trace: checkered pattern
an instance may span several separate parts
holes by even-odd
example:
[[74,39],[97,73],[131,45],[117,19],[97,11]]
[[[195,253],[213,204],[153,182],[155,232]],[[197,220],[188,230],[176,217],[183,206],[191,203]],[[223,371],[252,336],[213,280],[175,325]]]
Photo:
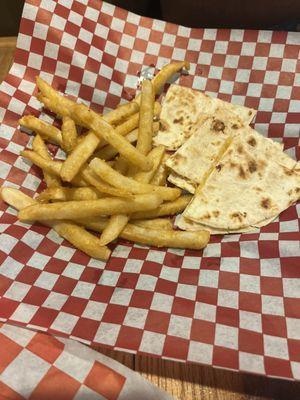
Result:
[[78,400],[82,399],[105,400],[140,399],[139,393],[143,393],[143,398],[150,400],[158,399],[163,400],[171,400],[170,396],[158,389],[124,366],[113,360],[72,340],[63,340],[52,336],[13,326],[0,323],[0,386],[1,398],[18,399],[28,398],[32,400],[47,397],[51,392],[51,398],[61,398],[63,386],[64,400]]
[[[108,263],[96,261],[77,251],[47,228],[36,225],[31,227],[16,221],[16,212],[1,203],[2,215],[0,221],[2,233],[0,244],[0,316],[4,320],[72,337],[87,343],[98,343],[129,351],[150,354],[172,359],[192,361],[215,366],[295,379],[300,379],[300,333],[299,204],[283,212],[278,220],[252,234],[213,236],[205,251],[190,251],[149,248],[119,240]],[[6,80],[0,88],[0,114],[3,119],[0,138],[1,154],[0,178],[7,184],[12,184],[31,194],[41,189],[40,172],[18,156],[19,150],[28,144],[29,137],[17,129],[18,119],[24,113],[40,114],[39,105],[34,96],[34,77],[39,74],[61,91],[79,98],[99,111],[114,107],[122,100],[130,98],[135,91],[139,72],[144,67],[153,64],[159,68],[170,60],[190,60],[191,74],[180,77],[180,84],[202,90],[226,100],[259,109],[254,126],[262,133],[283,142],[289,154],[299,159],[300,90],[299,33],[227,30],[191,29],[138,16],[98,0],[64,1],[28,0],[25,5],[14,64]]]

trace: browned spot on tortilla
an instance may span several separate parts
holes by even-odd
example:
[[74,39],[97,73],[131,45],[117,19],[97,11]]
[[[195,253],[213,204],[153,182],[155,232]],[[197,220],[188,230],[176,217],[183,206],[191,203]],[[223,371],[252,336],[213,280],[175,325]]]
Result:
[[291,196],[293,192],[292,188],[291,190],[288,191],[288,195]]
[[211,217],[210,213],[209,214],[208,212],[201,217],[204,219],[210,219]]
[[222,167],[222,164],[220,164],[216,165],[215,169],[216,168],[218,172],[221,171]]
[[298,193],[300,193],[300,187],[296,187],[298,188],[295,188],[295,192]]
[[233,219],[238,219],[241,223],[243,220],[243,215],[239,212],[235,212],[237,213],[233,213],[229,216]]
[[240,166],[239,169],[239,175],[242,179],[246,179],[246,174],[242,166]]
[[183,122],[183,117],[181,116],[180,118],[176,118],[173,120],[173,124],[174,122],[175,124],[178,123],[179,123],[179,124]]
[[218,211],[213,211],[214,218],[215,216],[217,218],[220,214],[220,212]]
[[252,115],[252,111],[250,110],[249,109],[248,115],[251,116]]
[[288,176],[294,175],[293,174],[293,170],[292,170],[285,168],[284,169],[284,173]]
[[231,150],[230,148],[228,151],[228,154],[232,154],[233,152],[232,148]]
[[261,203],[260,203],[263,208],[268,209],[271,207],[271,200],[269,198],[265,198],[261,200]]
[[189,138],[191,136],[191,132],[189,131],[184,131],[183,135],[185,138]]
[[237,124],[233,124],[232,127],[232,129],[236,129],[234,130],[239,129],[239,126]]
[[212,126],[212,130],[217,131],[215,132],[223,131],[225,128],[225,124],[221,121],[217,119],[213,121]]
[[255,190],[258,192],[262,192],[262,189],[259,187],[255,187]]
[[243,152],[243,146],[241,145],[240,144],[237,148],[237,152],[240,154],[244,153]]
[[247,142],[250,146],[255,147],[257,143],[256,142],[255,138],[253,137],[251,137]]
[[165,122],[166,121],[160,120],[159,124],[160,128],[160,131],[165,131],[169,129],[169,125]]
[[173,160],[174,164],[176,165],[186,160],[186,157],[179,154],[175,154],[177,155],[174,155]]
[[230,164],[230,168],[234,168],[238,165],[236,163],[232,162],[230,162],[229,166]]
[[257,165],[255,161],[253,160],[252,160],[248,162],[248,168],[250,173],[252,173],[256,171],[257,169]]

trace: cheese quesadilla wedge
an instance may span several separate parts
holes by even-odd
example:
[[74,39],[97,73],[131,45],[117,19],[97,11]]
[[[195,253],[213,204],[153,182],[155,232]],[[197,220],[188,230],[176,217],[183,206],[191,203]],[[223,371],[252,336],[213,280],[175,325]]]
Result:
[[192,221],[180,214],[176,217],[175,222],[175,226],[182,230],[191,231],[199,231],[206,230],[210,232],[210,234],[227,234],[242,233],[253,232],[266,225],[274,221],[278,217],[276,216],[259,222],[255,224],[255,226],[244,227],[244,228],[232,230],[226,229],[228,230],[213,228],[208,225],[201,224],[196,222]]
[[242,124],[247,125],[251,122],[256,113],[256,110],[238,105],[234,105],[225,101],[216,98],[212,98],[202,92],[173,84],[169,88],[162,104],[162,108],[160,116],[160,130],[153,140],[155,145],[164,145],[169,150],[177,150],[193,133],[194,127],[203,114],[214,115],[219,109],[227,112],[240,120]]
[[208,116],[199,121],[195,128],[194,133],[166,162],[167,167],[171,169],[172,173],[168,178],[170,182],[192,193],[194,193],[197,186],[204,181],[211,172],[230,144],[233,136],[242,125],[239,120],[231,118],[229,113],[219,112],[214,117]]
[[188,179],[189,178],[185,178],[173,172],[171,172],[171,174],[167,177],[168,181],[188,192],[194,194],[196,190],[197,186],[197,184],[196,184]]
[[196,190],[196,194],[182,215],[190,220],[216,229],[234,231],[252,226],[262,221],[268,223],[270,218],[274,218],[300,198],[300,164],[282,152],[281,145],[261,135],[249,127],[242,127],[237,130],[229,147],[204,184]]

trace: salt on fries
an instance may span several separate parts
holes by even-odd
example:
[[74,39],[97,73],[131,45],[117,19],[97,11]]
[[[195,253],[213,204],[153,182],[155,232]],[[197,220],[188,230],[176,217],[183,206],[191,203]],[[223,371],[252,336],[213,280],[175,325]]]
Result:
[[[19,211],[18,217],[22,221],[38,221],[52,228],[60,235],[89,256],[105,260],[109,258],[110,250],[105,246],[118,237],[149,245],[196,249],[201,249],[208,243],[209,233],[205,231],[197,232],[185,232],[174,230],[171,219],[162,217],[173,215],[184,210],[191,199],[191,195],[182,195],[180,189],[166,186],[166,171],[165,162],[168,157],[163,146],[152,148],[152,138],[159,128],[160,104],[155,101],[155,95],[159,93],[168,79],[183,68],[189,69],[188,62],[176,62],[165,66],[151,81],[143,80],[141,93],[130,102],[120,106],[104,115],[98,114],[83,104],[79,104],[59,93],[41,78],[37,77],[37,85],[40,91],[37,97],[46,107],[63,119],[60,129],[29,114],[20,119],[20,125],[34,132],[35,136],[32,143],[32,150],[23,150],[20,154],[42,169],[47,188],[34,199],[14,188],[4,187],[0,188],[0,195],[3,200]],[[53,160],[44,141],[60,146],[66,153],[66,161]],[[102,233],[100,237],[94,236],[89,230]]]

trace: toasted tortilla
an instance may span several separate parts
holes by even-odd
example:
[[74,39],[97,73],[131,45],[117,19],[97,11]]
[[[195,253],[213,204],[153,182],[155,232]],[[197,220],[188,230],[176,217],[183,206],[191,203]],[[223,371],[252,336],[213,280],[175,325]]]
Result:
[[243,233],[247,233],[254,232],[273,221],[278,217],[272,218],[258,222],[256,225],[234,230],[228,230],[213,228],[208,225],[205,225],[197,223],[188,219],[181,214],[176,217],[175,222],[175,226],[182,230],[191,231],[199,231],[206,230],[210,232],[210,234],[226,234]]
[[214,117],[207,116],[197,123],[193,135],[167,160],[166,165],[172,172],[168,179],[169,181],[191,193],[195,193],[195,188],[204,181],[218,162],[230,144],[233,136],[242,125],[237,118],[231,118],[231,115],[226,112],[218,112]]
[[171,174],[167,177],[168,181],[179,187],[188,192],[192,194],[194,194],[196,190],[197,186],[194,182],[189,181],[189,179],[187,178],[185,178],[173,172],[171,172]]
[[215,229],[235,231],[257,225],[261,220],[268,224],[268,220],[274,218],[300,198],[300,164],[282,152],[281,145],[261,135],[248,126],[237,129],[231,144],[218,164],[207,179],[204,186],[198,188],[194,197],[183,214],[188,219]]
[[164,145],[169,150],[176,150],[193,134],[195,126],[203,114],[214,115],[220,110],[230,113],[234,117],[239,119],[242,124],[247,125],[251,122],[256,113],[254,109],[232,104],[216,98],[212,98],[202,92],[173,84],[170,87],[163,101],[160,119],[160,130],[153,140],[155,145]]

